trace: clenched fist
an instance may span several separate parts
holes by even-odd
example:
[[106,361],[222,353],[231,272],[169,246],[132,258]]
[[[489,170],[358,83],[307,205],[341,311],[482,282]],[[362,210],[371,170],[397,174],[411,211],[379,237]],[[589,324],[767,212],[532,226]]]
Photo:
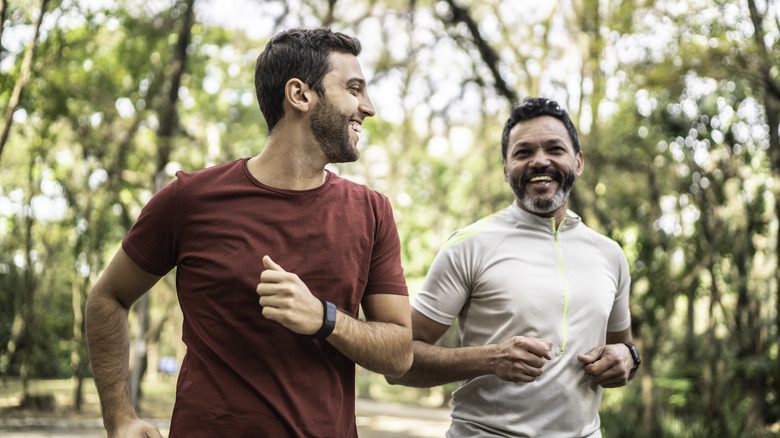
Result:
[[552,360],[550,352],[553,344],[548,340],[515,336],[497,345],[497,350],[494,359],[494,374],[504,380],[515,382],[532,382],[542,375],[542,369],[547,360]]
[[321,301],[312,295],[309,289],[297,275],[286,271],[267,255],[262,258],[263,265],[266,269],[262,272],[260,281],[256,289],[264,317],[277,322],[296,333],[307,335],[311,335],[317,332],[322,324],[324,310]]

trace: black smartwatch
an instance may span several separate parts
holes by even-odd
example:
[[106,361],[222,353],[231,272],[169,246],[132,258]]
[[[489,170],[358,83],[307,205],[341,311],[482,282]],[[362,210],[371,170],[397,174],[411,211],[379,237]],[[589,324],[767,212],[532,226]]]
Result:
[[314,334],[310,336],[317,339],[326,339],[334,330],[336,322],[337,308],[333,303],[320,298],[323,305],[323,321],[319,330]]
[[641,362],[640,357],[636,348],[633,344],[628,343],[624,343],[628,348],[631,354],[632,358],[634,362],[634,366],[630,372],[629,379],[635,374],[638,369]]

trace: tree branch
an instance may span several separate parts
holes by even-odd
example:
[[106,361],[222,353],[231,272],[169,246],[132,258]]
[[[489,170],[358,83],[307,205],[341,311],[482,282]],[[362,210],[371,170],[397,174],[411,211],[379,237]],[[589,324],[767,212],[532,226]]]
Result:
[[[35,23],[35,30],[33,38],[26,52],[23,60],[19,77],[12,92],[6,111],[4,124],[2,133],[0,133],[0,157],[8,138],[13,121],[13,115],[19,103],[23,89],[29,81],[36,47],[44,14],[45,14],[49,0],[42,0],[40,11]],[[5,11],[5,1],[3,1],[3,14]]]
[[8,6],[6,0],[0,0],[0,60],[2,60],[4,55],[4,47],[2,44],[2,37],[4,29],[4,24],[7,13]]
[[191,37],[191,31],[194,20],[194,0],[187,0],[180,3],[187,8],[182,17],[182,22],[174,52],[174,59],[172,64],[170,86],[167,97],[162,104],[159,114],[160,124],[157,134],[159,142],[157,166],[157,173],[155,177],[155,192],[163,186],[163,173],[170,157],[172,139],[175,129],[178,125],[177,105],[178,95],[182,77],[186,68],[187,50]]
[[467,27],[472,37],[472,41],[477,47],[482,59],[490,70],[494,78],[495,83],[495,87],[499,94],[503,96],[513,104],[517,101],[517,93],[506,83],[499,70],[499,66],[500,58],[493,48],[482,36],[476,23],[466,8],[457,5],[454,0],[446,0],[451,10],[451,15],[446,20],[442,19],[446,25],[453,26],[459,23],[464,23]]

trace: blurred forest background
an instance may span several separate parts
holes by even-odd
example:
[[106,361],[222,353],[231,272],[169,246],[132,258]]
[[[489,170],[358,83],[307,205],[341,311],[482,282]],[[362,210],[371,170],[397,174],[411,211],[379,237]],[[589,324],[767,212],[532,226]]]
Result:
[[[385,193],[394,205],[410,292],[415,293],[440,245],[452,231],[510,204],[512,195],[501,174],[500,135],[511,104],[528,95],[554,98],[568,109],[580,132],[586,167],[569,204],[592,227],[621,243],[631,265],[633,330],[644,361],[640,373],[625,389],[607,390],[601,414],[606,437],[730,437],[775,435],[780,417],[778,219],[780,215],[780,4],[775,0],[479,0],[126,0],[0,0],[0,287],[0,375],[4,381],[21,381],[22,400],[35,380],[72,378],[73,410],[79,410],[90,374],[83,331],[84,299],[143,206],[179,170],[195,170],[261,152],[267,130],[254,98],[253,63],[268,38],[285,28],[325,26],[359,36],[365,48],[360,58],[377,114],[364,125],[359,163],[332,166],[337,173]],[[156,378],[159,359],[184,355],[173,276],[167,276],[132,310],[133,382]],[[447,404],[450,387],[427,390],[403,390],[408,402]],[[364,396],[391,396],[402,389],[385,387],[382,378],[368,377],[359,392]]]

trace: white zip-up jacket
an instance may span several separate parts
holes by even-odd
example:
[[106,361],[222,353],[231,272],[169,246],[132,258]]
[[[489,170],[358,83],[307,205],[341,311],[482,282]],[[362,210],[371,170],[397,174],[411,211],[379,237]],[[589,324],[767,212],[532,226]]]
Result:
[[453,395],[453,423],[447,437],[501,436],[514,437],[600,437],[599,407],[601,400],[601,387],[593,383],[576,356],[606,343],[606,332],[622,331],[630,326],[629,300],[630,276],[627,262],[619,244],[585,226],[579,216],[570,211],[556,230],[554,218],[545,218],[526,212],[514,204],[453,234],[435,258],[423,287],[411,303],[414,308],[432,320],[449,326],[457,319],[462,346],[498,344],[514,336],[523,336],[552,341],[552,360],[544,364],[542,376],[532,383],[513,383],[488,375],[465,381]]

